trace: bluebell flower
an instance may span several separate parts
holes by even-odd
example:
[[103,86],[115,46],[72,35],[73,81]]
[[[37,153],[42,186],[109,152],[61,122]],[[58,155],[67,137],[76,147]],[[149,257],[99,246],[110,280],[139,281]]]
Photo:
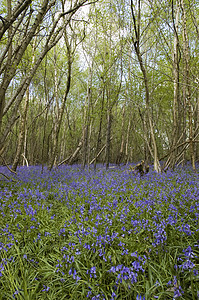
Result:
[[86,298],[87,297],[88,298],[91,294],[92,296],[92,291],[88,291]]
[[118,296],[116,294],[114,291],[111,296],[111,300],[115,300],[113,299]]
[[180,285],[177,289],[176,287],[174,291],[174,295],[173,299],[178,299],[176,298],[181,297],[184,292],[183,291]]
[[139,294],[137,294],[136,299],[137,300],[145,300],[145,296],[143,296]]
[[194,269],[193,272],[195,277],[196,276],[198,275],[198,270]]
[[19,290],[15,290],[14,294],[13,295],[14,300],[16,297],[14,297],[20,293],[20,291]]
[[41,291],[45,292],[44,291],[48,292],[50,288],[51,287],[49,287],[45,285],[43,285],[43,290]]

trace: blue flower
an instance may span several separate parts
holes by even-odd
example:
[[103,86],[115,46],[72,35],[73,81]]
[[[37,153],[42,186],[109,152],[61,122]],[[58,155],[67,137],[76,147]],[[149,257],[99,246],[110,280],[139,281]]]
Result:
[[112,297],[111,300],[114,300],[115,296],[116,298],[117,296],[115,292],[113,292],[111,296]]
[[17,295],[21,292],[19,290],[15,290],[14,294],[13,295],[14,300],[16,298],[15,295]]
[[137,293],[136,300],[145,300],[145,296],[142,296],[138,294]]
[[176,287],[174,291],[174,295],[173,299],[175,299],[182,296],[183,292],[184,293],[180,285],[177,289]]
[[45,285],[43,285],[44,289],[41,291],[46,292],[44,291],[48,292],[50,288],[51,287],[49,287]]

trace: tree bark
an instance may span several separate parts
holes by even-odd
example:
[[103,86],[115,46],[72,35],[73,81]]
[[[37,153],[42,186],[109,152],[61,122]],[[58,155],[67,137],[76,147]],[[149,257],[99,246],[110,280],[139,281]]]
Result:
[[190,77],[189,62],[190,58],[189,51],[189,42],[186,23],[187,23],[186,17],[186,13],[184,4],[184,0],[180,0],[181,8],[182,12],[183,28],[183,46],[184,64],[184,68],[186,84],[187,96],[188,111],[189,127],[189,131],[190,149],[190,153],[193,170],[196,171],[195,160],[194,148],[193,139],[193,113],[191,99]]
[[161,169],[158,157],[158,154],[156,141],[154,131],[151,114],[150,109],[150,99],[149,88],[147,72],[144,64],[143,61],[140,49],[140,21],[141,4],[140,0],[138,0],[138,12],[137,23],[136,21],[135,12],[134,14],[133,0],[131,0],[131,9],[133,20],[135,39],[132,35],[132,39],[134,47],[139,63],[141,71],[142,71],[145,88],[146,109],[151,137],[153,146],[154,167],[154,171],[161,172]]
[[25,135],[26,125],[26,121],[28,108],[29,100],[29,88],[28,88],[26,93],[26,97],[24,107],[23,114],[22,112],[21,119],[20,130],[19,134],[18,143],[17,149],[14,161],[12,166],[12,170],[15,171],[16,171],[18,165],[20,160],[21,153],[23,148]]
[[[178,141],[179,135],[179,128],[178,117],[179,111],[178,113],[179,101],[179,51],[179,39],[178,35],[179,17],[179,5],[178,0],[176,2],[176,7],[175,22],[174,19],[174,8],[172,4],[172,8],[173,21],[174,33],[174,38],[173,59],[173,66],[174,86],[173,109],[173,129],[172,148],[174,147],[175,148]],[[170,159],[170,163],[172,168],[174,168],[176,162],[177,154],[177,149],[176,147],[176,151],[172,151],[172,155]]]
[[102,96],[101,106],[100,115],[99,130],[98,129],[97,140],[95,153],[94,168],[95,169],[96,169],[97,159],[99,157],[98,154],[101,144],[101,139],[102,125],[103,121],[104,109],[105,93],[105,87],[103,87]]
[[90,114],[91,95],[91,88],[88,81],[88,83],[87,92],[85,105],[84,116],[83,133],[83,158],[82,165],[84,169],[85,167],[88,162],[88,138],[89,132]]
[[111,138],[111,131],[112,119],[112,115],[111,110],[108,106],[107,115],[107,122],[106,139],[106,159],[105,157],[106,161],[106,169],[110,168],[109,167],[110,161],[110,154]]
[[129,118],[128,126],[127,130],[126,139],[125,152],[125,156],[126,160],[125,163],[128,164],[129,160],[129,139],[130,133],[131,123],[131,119]]
[[[68,94],[70,90],[71,80],[72,62],[71,51],[71,47],[69,43],[68,39],[65,31],[65,40],[67,52],[67,56],[68,72],[67,76],[66,89],[64,97],[63,97],[60,110],[58,106],[58,114],[57,118],[53,132],[53,147],[51,160],[48,168],[49,168],[50,171],[53,167],[54,166],[57,154],[58,148],[59,134],[63,117],[65,107]],[[58,102],[57,105],[59,105]]]
[[125,105],[124,103],[122,110],[122,117],[121,132],[121,139],[120,150],[116,160],[116,163],[120,165],[120,164],[122,161],[124,154],[125,138],[125,131],[124,133],[125,125],[125,116],[126,118],[125,111]]

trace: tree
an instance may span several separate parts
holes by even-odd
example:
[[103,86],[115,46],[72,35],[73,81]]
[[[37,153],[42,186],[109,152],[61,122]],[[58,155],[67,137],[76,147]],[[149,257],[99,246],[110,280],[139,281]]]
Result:
[[190,77],[190,61],[189,46],[189,42],[187,28],[187,24],[186,13],[184,4],[184,0],[180,0],[180,4],[182,12],[183,30],[183,47],[184,67],[184,74],[186,86],[186,91],[187,91],[186,95],[188,107],[189,130],[189,135],[190,151],[192,166],[194,171],[196,170],[195,163],[195,158],[193,142],[193,115],[191,98]]
[[141,20],[141,2],[142,1],[138,0],[137,17],[137,22],[136,19],[135,10],[133,0],[131,0],[131,10],[132,14],[134,31],[134,35],[132,35],[132,40],[133,44],[140,66],[143,76],[143,78],[145,86],[145,93],[146,109],[149,127],[152,141],[153,148],[154,168],[155,171],[160,172],[161,170],[160,163],[159,163],[157,147],[152,120],[150,109],[150,98],[149,87],[147,71],[145,65],[144,66],[141,50],[140,40]]
[[[17,67],[21,61],[24,54],[28,46],[33,38],[41,23],[43,19],[46,14],[55,3],[55,1],[44,0],[40,9],[32,22],[34,24],[30,24],[31,19],[33,12],[30,6],[30,1],[27,2],[27,6],[25,6],[29,8],[29,16],[25,20],[23,29],[24,31],[22,36],[18,43],[12,52],[12,60],[11,57],[11,52],[7,59],[3,59],[1,65],[1,70],[2,80],[0,86],[0,132],[2,135],[2,120],[3,116],[10,106],[11,106],[15,99],[12,99],[5,109],[5,102],[6,92],[11,81],[14,77],[16,73]],[[24,83],[20,88],[18,92],[19,93],[23,94],[22,96],[18,97],[18,102],[20,103],[22,99],[25,92],[28,85]],[[11,47],[11,36],[8,40],[9,47],[6,47],[7,52]],[[25,87],[25,91],[22,92],[24,85]],[[34,73],[31,75],[33,76],[36,70],[34,67]],[[11,24],[15,20],[9,21]],[[5,58],[5,53],[3,53],[3,58]],[[41,62],[37,62],[38,65]],[[26,16],[21,16],[24,18]],[[27,76],[26,78],[25,82],[27,80]],[[10,6],[9,9],[10,11]]]
[[[2,80],[0,86],[0,130],[1,134],[0,141],[0,148],[3,153],[4,146],[13,126],[18,118],[17,112],[20,104],[37,70],[46,54],[55,46],[62,37],[65,31],[65,27],[69,24],[72,17],[81,6],[88,2],[88,0],[78,1],[66,11],[64,11],[58,15],[56,19],[52,20],[52,25],[47,29],[48,33],[44,40],[40,41],[42,48],[35,60],[35,64],[30,67],[29,71],[19,83],[14,94],[8,102],[5,95],[9,92],[9,85],[15,78],[17,69],[25,54],[28,47],[35,36],[39,33],[42,22],[44,22],[44,18],[54,5],[55,5],[56,1],[51,0],[43,0],[40,10],[33,14],[33,9],[29,5],[29,14],[24,14],[20,20],[19,20],[17,25],[23,21],[22,30],[23,30],[23,34],[12,51],[12,58],[10,62],[8,60],[11,55],[6,59],[5,50],[2,55],[1,60],[2,61],[1,68]],[[12,109],[10,116],[8,126],[2,128],[2,120],[8,113]],[[13,39],[18,37],[17,33],[15,37],[13,34]],[[62,26],[60,26],[60,20],[62,20]]]

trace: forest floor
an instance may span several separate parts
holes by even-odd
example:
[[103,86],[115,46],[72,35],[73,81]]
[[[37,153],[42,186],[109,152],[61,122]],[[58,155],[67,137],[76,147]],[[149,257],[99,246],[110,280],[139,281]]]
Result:
[[41,166],[28,167],[19,167],[16,175],[11,174],[5,167],[0,167],[0,172],[9,176],[10,180],[1,175],[0,180],[0,300],[18,299],[32,300],[93,299],[132,299],[145,300],[160,299],[164,300],[173,299],[195,300],[199,299],[199,174],[194,173],[189,165],[161,174],[151,171],[142,177],[131,172],[127,166],[114,168],[106,171],[101,165],[95,172],[92,168],[82,170],[80,166],[63,166],[49,172],[45,167],[42,172]]

